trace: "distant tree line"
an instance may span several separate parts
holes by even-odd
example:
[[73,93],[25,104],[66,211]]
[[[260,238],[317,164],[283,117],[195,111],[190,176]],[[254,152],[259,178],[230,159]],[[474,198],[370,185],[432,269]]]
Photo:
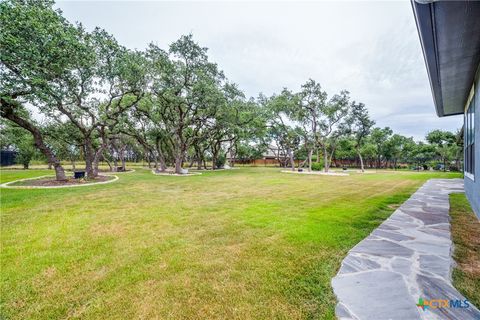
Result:
[[269,97],[260,96],[259,104],[266,112],[266,122],[267,128],[264,144],[258,147],[275,149],[281,164],[295,169],[295,160],[304,160],[300,166],[315,170],[321,167],[327,172],[332,164],[344,166],[358,166],[364,172],[365,167],[376,168],[390,168],[395,169],[405,166],[425,169],[430,168],[446,170],[460,170],[463,157],[463,140],[461,131],[454,133],[435,129],[426,135],[425,142],[416,142],[413,138],[394,133],[389,127],[382,128],[376,127],[365,105],[351,100],[348,91],[342,91],[330,98],[314,80],[308,80],[299,91],[294,93],[285,88],[280,94]]
[[0,87],[2,147],[18,151],[17,160],[27,168],[31,158],[44,159],[55,171],[57,180],[67,179],[61,162],[69,161],[74,168],[77,161],[84,160],[87,177],[94,178],[99,174],[99,161],[106,161],[113,172],[121,165],[125,169],[125,162],[143,159],[157,171],[165,171],[171,166],[176,173],[185,173],[185,166],[216,169],[223,167],[227,160],[233,165],[262,155],[268,149],[273,149],[282,165],[295,168],[295,160],[310,170],[321,162],[326,172],[338,160],[358,161],[362,170],[367,166],[398,168],[400,162],[422,166],[433,160],[440,161],[445,169],[454,162],[460,167],[462,152],[458,135],[441,131],[433,131],[427,137],[428,143],[417,142],[392,132],[389,128],[375,128],[365,105],[351,100],[346,90],[329,97],[317,82],[309,79],[298,93],[285,89],[279,94],[247,99],[237,85],[229,81],[217,65],[209,60],[206,49],[194,41],[192,35],[182,36],[165,50],[152,43],[143,51],[127,49],[103,29],[85,30],[81,24],[72,24],[63,17],[61,11],[53,9],[54,1],[24,0],[8,0],[0,3]]

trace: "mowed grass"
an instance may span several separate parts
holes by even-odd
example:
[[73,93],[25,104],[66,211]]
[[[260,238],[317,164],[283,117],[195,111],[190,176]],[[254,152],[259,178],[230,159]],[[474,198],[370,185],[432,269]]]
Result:
[[[296,175],[280,173],[278,168],[242,168],[238,170],[207,172],[200,176],[180,177],[156,176],[145,170],[120,175],[118,182],[90,187],[63,189],[23,190],[1,189],[1,315],[8,319],[130,319],[134,318],[183,319],[209,318],[214,319],[334,319],[335,298],[330,283],[347,251],[372,231],[401,203],[429,178],[459,177],[452,173],[397,172],[357,175],[345,177]],[[1,171],[1,182],[50,173],[42,170],[23,171]]]
[[454,250],[453,257],[456,263],[452,276],[454,285],[468,300],[476,306],[480,306],[480,223],[478,219],[471,208],[466,196],[463,194],[451,194],[450,199],[451,230],[454,244]]

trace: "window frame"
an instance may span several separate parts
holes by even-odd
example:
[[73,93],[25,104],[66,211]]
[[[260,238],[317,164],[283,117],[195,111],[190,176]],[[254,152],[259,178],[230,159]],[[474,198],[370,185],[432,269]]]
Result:
[[464,128],[465,139],[464,140],[464,176],[474,181],[475,181],[475,110],[475,86],[473,86],[471,91],[465,107],[464,122],[465,127]]

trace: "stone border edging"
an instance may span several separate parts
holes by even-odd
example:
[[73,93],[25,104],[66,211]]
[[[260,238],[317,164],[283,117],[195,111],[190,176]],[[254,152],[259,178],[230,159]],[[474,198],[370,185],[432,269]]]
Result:
[[156,173],[155,170],[151,170],[151,171],[154,175],[161,176],[168,176],[181,177],[185,177],[198,175],[202,175],[202,173],[200,172],[190,172],[186,174],[169,173],[165,173],[159,172],[161,173]]
[[280,172],[285,173],[297,174],[312,175],[317,175],[336,176],[349,176],[349,174],[343,173],[331,172],[327,172],[317,171],[319,172],[311,171],[312,172],[305,171],[301,172],[288,170],[283,170]]
[[109,175],[121,174],[125,174],[132,173],[136,171],[135,169],[131,169],[127,171],[113,172],[115,171],[102,172],[102,174]]
[[214,169],[216,170],[208,169],[193,169],[189,169],[189,171],[194,172],[213,172],[224,171],[237,170],[242,168],[233,167],[235,168],[224,169],[226,168]]
[[52,175],[46,175],[32,178],[28,178],[16,180],[0,184],[0,188],[13,189],[53,189],[66,188],[79,187],[96,185],[105,184],[111,183],[116,181],[120,178],[117,176],[112,174],[108,176],[112,176],[115,178],[110,180],[106,181],[90,183],[72,185],[58,186],[11,186],[10,184],[23,181],[34,180],[43,178],[48,177],[52,177]]

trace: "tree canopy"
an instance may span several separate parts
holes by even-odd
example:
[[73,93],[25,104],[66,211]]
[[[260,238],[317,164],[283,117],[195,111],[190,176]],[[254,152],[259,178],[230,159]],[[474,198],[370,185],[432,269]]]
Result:
[[308,79],[297,91],[287,88],[269,97],[261,94],[256,98],[247,98],[238,85],[230,81],[218,65],[210,60],[207,49],[196,42],[192,34],[182,36],[166,49],[152,43],[144,50],[132,50],[125,47],[106,31],[98,27],[88,32],[81,24],[72,24],[53,8],[54,1],[26,0],[7,0],[0,3],[0,96],[3,136],[7,142],[1,146],[15,149],[26,166],[32,157],[41,157],[54,167],[58,181],[67,179],[61,161],[70,161],[74,167],[77,160],[84,160],[87,177],[93,180],[99,173],[99,161],[105,160],[113,170],[117,170],[119,161],[125,166],[126,159],[145,159],[157,171],[165,171],[172,167],[175,173],[184,174],[186,165],[215,169],[260,157],[266,152],[272,153],[281,165],[295,169],[299,160],[309,170],[322,164],[325,172],[338,161],[360,161],[361,170],[368,166],[397,168],[400,163],[421,166],[433,161],[441,162],[443,169],[456,166],[459,170],[462,155],[460,135],[435,129],[426,136],[426,142],[415,142],[413,138],[394,133],[392,129],[376,127],[365,104],[352,100],[347,89],[330,96],[316,80]]

